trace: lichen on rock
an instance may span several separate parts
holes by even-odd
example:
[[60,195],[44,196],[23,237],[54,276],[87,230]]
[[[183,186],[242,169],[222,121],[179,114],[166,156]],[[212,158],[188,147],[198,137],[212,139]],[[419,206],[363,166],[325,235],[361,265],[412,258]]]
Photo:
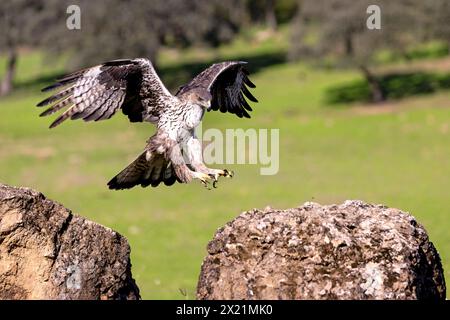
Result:
[[410,214],[386,206],[369,204],[359,201],[347,201],[340,205],[321,206],[315,203],[307,203],[297,208],[282,210],[268,208],[261,210],[256,209],[245,212],[219,230],[208,245],[208,254],[203,262],[196,295],[200,299],[445,299],[445,283],[440,259],[424,228]]

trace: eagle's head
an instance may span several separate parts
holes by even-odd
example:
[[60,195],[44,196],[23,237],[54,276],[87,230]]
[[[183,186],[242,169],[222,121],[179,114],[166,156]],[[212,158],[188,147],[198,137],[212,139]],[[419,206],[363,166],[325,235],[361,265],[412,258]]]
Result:
[[204,108],[208,110],[210,110],[211,106],[211,101],[212,97],[211,93],[207,89],[200,87],[199,87],[194,90],[193,91],[189,98],[190,98],[191,102]]

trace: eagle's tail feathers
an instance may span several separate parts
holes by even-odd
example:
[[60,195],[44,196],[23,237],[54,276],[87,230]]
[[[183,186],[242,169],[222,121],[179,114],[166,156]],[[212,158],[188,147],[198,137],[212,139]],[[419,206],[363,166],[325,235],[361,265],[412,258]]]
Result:
[[165,159],[163,155],[151,153],[149,151],[145,151],[135,160],[112,179],[108,183],[109,189],[117,190],[128,189],[140,184],[142,187],[146,187],[150,185],[154,187],[158,186],[162,181],[166,185],[170,186],[178,180],[176,176],[171,163]]

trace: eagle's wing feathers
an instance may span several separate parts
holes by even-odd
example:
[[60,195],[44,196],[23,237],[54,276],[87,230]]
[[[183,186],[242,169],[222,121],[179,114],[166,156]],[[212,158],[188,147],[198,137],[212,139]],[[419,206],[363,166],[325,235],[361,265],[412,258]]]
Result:
[[58,93],[40,102],[38,106],[54,104],[40,115],[44,116],[52,114],[66,107],[70,107],[64,112],[49,126],[54,128],[68,118],[75,119],[81,118],[86,121],[110,119],[121,107],[123,113],[128,116],[130,122],[140,122],[145,121],[156,122],[168,103],[173,97],[163,84],[148,59],[123,59],[112,61],[90,68],[77,71],[58,79],[56,83],[43,89],[45,91],[60,89]]
[[245,99],[246,98],[254,102],[258,102],[256,98],[251,94],[247,87],[255,88],[255,86],[248,77],[248,71],[243,67],[247,62],[237,61],[230,61],[215,64],[205,70],[198,75],[190,82],[186,85],[180,88],[175,96],[181,96],[188,93],[192,90],[195,90],[200,87],[209,90],[212,96],[211,101],[211,109],[235,114],[239,117],[245,117],[250,118],[248,111],[253,111]]

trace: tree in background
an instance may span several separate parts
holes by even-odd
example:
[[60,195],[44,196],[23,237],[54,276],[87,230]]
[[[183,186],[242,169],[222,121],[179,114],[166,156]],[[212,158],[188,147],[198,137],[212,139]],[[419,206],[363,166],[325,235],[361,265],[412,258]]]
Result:
[[[422,13],[418,10],[419,0],[400,0],[396,1],[382,0],[375,1],[371,0],[302,0],[299,12],[293,24],[293,36],[290,56],[294,58],[301,56],[307,51],[321,56],[333,54],[339,57],[342,62],[349,64],[358,68],[368,83],[370,88],[373,102],[383,102],[386,96],[376,76],[372,72],[370,67],[374,61],[375,54],[384,48],[394,52],[404,52],[411,44],[418,43],[419,39]],[[369,16],[366,12],[368,5],[377,4],[381,9],[381,30],[367,28],[366,21]],[[316,35],[315,43],[311,45],[313,49],[308,48],[304,41],[309,32]]]
[[[377,102],[385,100],[385,94],[372,70],[375,54],[382,48],[406,56],[406,51],[411,44],[432,39],[439,39],[450,43],[450,0],[399,0],[395,1],[383,0],[212,0],[107,0],[101,1],[79,0],[11,0],[0,2],[0,53],[7,56],[7,68],[0,85],[0,95],[8,93],[12,87],[19,47],[31,47],[59,55],[69,56],[70,68],[90,65],[113,59],[128,57],[149,57],[154,61],[161,46],[181,48],[201,44],[216,46],[229,41],[242,29],[252,24],[262,24],[274,30],[282,23],[291,21],[293,17],[290,57],[296,58],[307,55],[322,56],[331,55],[340,57],[341,62],[358,67],[368,82],[372,92],[372,99]],[[382,13],[382,30],[369,30],[366,26],[367,8],[371,3],[380,5]],[[81,30],[68,30],[66,20],[69,16],[66,12],[69,5],[78,5],[81,9]]]
[[33,46],[38,43],[39,33],[42,29],[43,7],[43,1],[15,0],[13,1],[0,1],[0,53],[6,55],[6,70],[0,83],[0,97],[10,93],[13,88],[13,82],[19,53],[18,48],[24,46]]
[[447,44],[448,52],[450,54],[450,1],[446,0],[430,0],[428,1],[424,1],[423,6],[425,6],[426,19],[424,19],[424,25],[423,29],[427,30],[429,33],[429,37],[433,39],[437,39],[443,41]]
[[298,0],[244,0],[240,2],[248,2],[243,10],[247,10],[250,17],[253,22],[262,23],[267,27],[273,31],[276,31],[280,23],[284,23],[290,21],[294,16],[296,11],[297,5]]
[[[248,26],[250,22],[249,16],[245,1],[241,0],[231,0],[227,1],[219,0],[211,0],[207,2],[203,0],[196,0],[197,7],[191,19],[196,21],[192,25],[197,32],[191,32],[191,35],[189,44],[197,44],[202,42],[208,45],[218,46],[223,43],[227,43],[232,40],[235,35],[244,27]],[[185,28],[190,28],[191,24],[187,20],[184,24]]]
[[[33,47],[55,55],[69,55],[70,68],[96,64],[109,60],[127,57],[148,57],[154,60],[161,46],[184,47],[201,43],[215,46],[228,41],[249,21],[246,2],[241,0],[193,0],[189,1],[179,0],[109,0],[101,1],[79,0],[14,0],[0,2],[0,52],[8,55],[6,72],[1,83],[0,96],[9,93],[12,89],[19,47]],[[81,10],[81,29],[69,30],[65,21],[70,17],[66,9],[71,5],[78,5]]]
[[148,57],[155,61],[158,50],[163,45],[174,47],[186,47],[195,43],[204,43],[215,46],[221,43],[230,41],[240,28],[245,19],[245,10],[241,10],[245,3],[238,0],[225,1],[213,0],[209,1],[197,0],[188,1],[178,0],[155,0],[151,1],[139,0],[128,1],[124,0],[90,1],[86,0],[70,1],[54,1],[52,11],[64,13],[69,4],[78,4],[81,9],[81,30],[68,30],[65,25],[66,14],[61,15],[63,20],[45,34],[46,47],[54,53],[60,53],[70,51],[74,53],[71,60],[72,67],[98,63],[108,60],[127,57]]

